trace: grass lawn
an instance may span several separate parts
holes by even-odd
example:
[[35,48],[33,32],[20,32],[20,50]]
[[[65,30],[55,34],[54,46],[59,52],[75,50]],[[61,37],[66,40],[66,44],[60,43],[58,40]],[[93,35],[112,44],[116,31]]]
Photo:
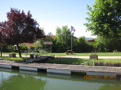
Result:
[[[79,64],[79,65],[84,63],[90,60],[87,58],[88,59],[82,58],[56,58],[54,59],[49,59],[46,61],[44,62],[47,63],[60,64]],[[121,63],[121,59],[97,59],[99,60],[95,60],[95,62],[99,62],[108,63]],[[10,58],[6,56],[2,56],[4,57],[0,57],[0,58],[4,58],[4,60],[8,60],[17,61],[26,61],[24,60],[29,59],[29,57],[21,57],[23,58],[18,57],[14,58]],[[93,58],[90,62],[92,63],[93,62]]]
[[10,61],[8,60],[13,61],[26,61],[24,60],[29,59],[29,57],[25,58],[27,57],[23,57],[19,58],[21,57],[16,57],[12,58],[5,56],[1,57],[0,58],[2,58],[5,60],[6,60]]
[[[48,53],[48,55],[62,56],[88,56],[92,54],[92,53],[76,53],[72,54],[60,53]],[[121,56],[121,52],[117,53],[109,52],[101,52],[99,53],[93,53],[93,54],[97,54],[99,56]],[[47,54],[42,54],[45,55]]]
[[[49,53],[46,55],[50,55],[61,56],[88,56],[92,54],[92,53],[76,53],[72,54],[60,53]],[[101,52],[99,53],[93,53],[93,54],[97,54],[99,56],[121,56],[121,52],[116,53],[110,52]],[[9,54],[11,52],[4,52],[1,54]],[[22,53],[22,55],[27,55],[24,53]],[[15,54],[20,55],[18,53]],[[43,54],[41,55],[45,55],[47,54]],[[31,54],[30,52],[29,54]]]
[[99,62],[108,63],[121,63],[121,59],[98,59],[100,60],[95,60],[95,62]]

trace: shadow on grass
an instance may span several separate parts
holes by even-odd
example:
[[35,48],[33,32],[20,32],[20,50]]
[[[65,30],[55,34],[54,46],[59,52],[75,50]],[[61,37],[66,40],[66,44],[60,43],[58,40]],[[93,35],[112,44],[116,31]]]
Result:
[[14,61],[25,62],[25,60],[30,59],[29,57],[20,57],[22,58],[18,57],[10,57],[12,58],[8,57],[4,57],[3,59],[9,61]]
[[57,58],[53,59],[49,59],[46,61],[44,62],[47,63],[60,64],[75,64],[79,65],[87,61],[88,61],[88,59],[74,58]]

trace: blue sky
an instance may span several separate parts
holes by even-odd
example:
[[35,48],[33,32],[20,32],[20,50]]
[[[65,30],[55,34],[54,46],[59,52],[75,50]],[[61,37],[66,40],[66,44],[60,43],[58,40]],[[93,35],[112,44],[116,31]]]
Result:
[[22,11],[23,9],[26,14],[30,9],[30,13],[32,14],[32,18],[36,19],[36,20],[40,25],[41,28],[44,28],[45,33],[48,34],[50,32],[54,35],[56,35],[56,29],[58,25],[61,28],[66,25],[70,28],[72,24],[76,30],[74,34],[74,36],[79,37],[83,36],[87,37],[91,37],[95,38],[97,36],[93,36],[92,37],[91,32],[86,32],[86,27],[82,24],[86,22],[85,18],[89,16],[86,14],[88,11],[86,5],[87,3],[91,7],[95,0],[0,0],[0,22],[7,20],[6,13],[10,11],[10,8],[15,8],[20,10]]

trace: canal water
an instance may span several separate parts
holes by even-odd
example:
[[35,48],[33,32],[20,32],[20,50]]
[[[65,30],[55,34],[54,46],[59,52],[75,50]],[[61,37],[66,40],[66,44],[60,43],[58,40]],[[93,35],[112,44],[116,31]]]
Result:
[[0,69],[0,90],[121,90],[121,82],[119,82],[114,79],[84,79],[84,76],[74,75],[65,75],[55,74],[51,74],[43,72],[33,72],[17,70],[9,69]]

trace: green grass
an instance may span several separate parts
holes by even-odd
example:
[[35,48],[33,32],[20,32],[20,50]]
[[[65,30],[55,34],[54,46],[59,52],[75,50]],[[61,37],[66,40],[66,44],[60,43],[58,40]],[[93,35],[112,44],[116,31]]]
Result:
[[[60,53],[52,53],[52,55],[59,56],[88,56],[92,54],[92,53],[76,53],[72,54]],[[119,53],[107,52],[102,52],[100,53],[93,53],[93,54],[97,54],[99,56],[121,56],[121,52]],[[50,54],[50,53],[49,52],[49,54]]]
[[19,58],[21,57],[16,57],[12,58],[8,57],[6,58],[4,58],[4,60],[13,61],[26,61],[24,60],[28,59],[30,58],[23,57]]
[[8,56],[4,56],[0,57],[0,58],[4,58],[2,59],[7,58],[8,58]]
[[[46,55],[50,55],[61,56],[88,56],[92,54],[92,53],[76,53],[72,54],[60,53],[49,53]],[[121,56],[121,52],[117,53],[109,52],[102,52],[100,53],[93,53],[93,54],[97,54],[99,56]],[[41,55],[45,55],[47,54],[43,54]]]
[[[86,62],[90,59],[78,58],[57,58],[53,59],[49,59],[46,61],[44,62],[47,63],[60,64],[81,64]],[[97,59],[99,60],[94,60],[96,62],[110,63],[121,63],[121,59]],[[0,57],[0,58],[4,58],[4,60],[8,60],[17,61],[25,61],[25,60],[30,58],[26,57],[28,58],[24,57],[20,58],[21,57],[11,58],[7,57],[9,56],[2,56],[4,57]],[[93,62],[93,59],[89,62],[92,63]]]
[[[72,54],[60,53],[49,53],[46,55],[50,55],[61,56],[88,56],[92,54],[92,53],[76,53]],[[116,53],[110,52],[101,52],[99,53],[93,53],[93,54],[97,54],[99,56],[121,56],[121,52]],[[1,54],[9,54],[11,52],[4,52]],[[27,55],[24,53],[22,53],[22,55]],[[33,53],[28,53],[28,55],[31,54]],[[20,55],[18,53],[15,54]],[[45,55],[47,54],[43,54],[41,55]]]
[[100,60],[95,60],[95,62],[99,62],[108,63],[121,63],[121,59],[98,59]]
[[74,58],[56,58],[54,59],[49,59],[46,61],[44,62],[47,63],[60,64],[81,64],[87,61],[88,61],[88,59]]

